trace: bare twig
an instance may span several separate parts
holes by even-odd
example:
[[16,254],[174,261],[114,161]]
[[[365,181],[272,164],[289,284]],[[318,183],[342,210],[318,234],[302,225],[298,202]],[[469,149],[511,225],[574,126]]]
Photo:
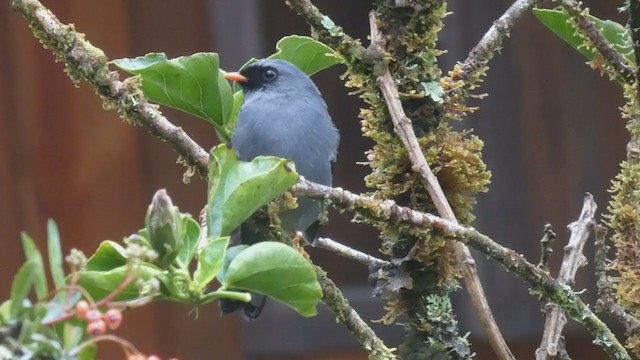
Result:
[[544,233],[543,237],[540,242],[541,244],[541,258],[538,267],[548,272],[549,272],[548,262],[553,251],[552,245],[554,240],[556,239],[556,235],[552,228],[551,224],[546,224],[543,231]]
[[504,39],[509,36],[510,32],[518,21],[532,8],[545,0],[516,0],[505,12],[500,18],[496,20],[474,48],[470,52],[466,60],[462,63],[460,71],[451,72],[453,81],[461,80],[466,83],[462,86],[468,89],[474,86],[486,72],[488,62],[492,59],[495,53],[500,50]]
[[622,324],[630,336],[636,335],[640,337],[640,320],[625,311],[626,310],[615,301],[611,285],[611,281],[607,275],[606,271],[607,255],[609,248],[606,244],[606,228],[599,226],[596,229],[595,254],[594,258],[595,270],[597,279],[598,299],[596,306],[596,310],[602,312],[606,312]]
[[[579,268],[586,265],[587,261],[582,252],[590,233],[593,229],[595,225],[595,214],[597,207],[592,195],[588,193],[585,196],[582,210],[579,219],[567,226],[571,232],[571,236],[568,245],[564,246],[565,254],[558,277],[558,283],[569,286],[573,285],[576,273]],[[550,305],[547,310],[543,335],[540,347],[536,350],[536,360],[554,359],[558,353],[558,347],[562,331],[566,322],[566,317],[563,311],[556,305]]]
[[602,57],[611,67],[615,75],[619,75],[628,83],[633,83],[636,79],[636,71],[629,63],[625,57],[621,53],[615,49],[587,16],[586,11],[581,8],[580,3],[574,0],[562,0],[562,6],[571,16],[579,32],[588,39]]
[[328,238],[319,238],[314,242],[313,246],[329,250],[339,255],[350,259],[370,267],[381,267],[390,265],[389,262],[375,257],[347,246]]
[[[426,182],[428,192],[440,216],[457,224],[457,220],[436,176],[432,172],[416,137],[411,120],[406,115],[401,103],[397,87],[388,66],[384,65],[384,74],[377,79],[377,83],[383,94],[394,126],[394,130],[403,143],[408,152],[409,157],[413,165],[412,169],[421,175]],[[463,243],[455,242],[454,247],[458,265],[462,272],[464,281],[472,303],[492,347],[498,358],[503,360],[515,359],[503,338],[493,316],[477,273],[475,262],[468,249]],[[370,12],[371,44],[384,53],[384,39],[378,28],[375,14]]]
[[410,224],[415,227],[421,227],[464,243],[478,250],[484,254],[494,259],[506,269],[512,272],[527,282],[533,290],[558,305],[574,320],[585,325],[587,329],[595,338],[597,343],[614,359],[629,359],[628,353],[609,329],[570,288],[558,282],[545,271],[530,263],[521,255],[511,249],[503,247],[475,229],[452,222],[431,214],[419,212],[408,208],[399,206],[393,200],[381,200],[365,196],[360,196],[339,188],[332,188],[310,182],[302,178],[300,182],[291,189],[293,196],[305,196],[318,199],[328,200],[340,208],[356,211],[363,216],[375,220],[386,221],[390,220]]

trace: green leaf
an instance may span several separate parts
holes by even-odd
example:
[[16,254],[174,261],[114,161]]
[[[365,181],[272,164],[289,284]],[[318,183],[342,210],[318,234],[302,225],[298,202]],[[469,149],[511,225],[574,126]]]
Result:
[[[78,284],[88,291],[93,299],[102,299],[114,291],[124,280],[128,270],[128,265],[124,265],[107,271],[83,271],[79,272],[79,279]],[[161,274],[161,270],[149,264],[143,263],[134,266],[133,270],[138,277],[144,280],[148,280]],[[139,288],[133,283],[117,296],[116,300],[120,301],[129,300],[137,297],[139,293]]]
[[209,238],[215,238],[228,235],[259,208],[286,191],[298,181],[299,177],[291,161],[274,157],[258,157],[250,162],[244,162],[239,160],[235,151],[225,144],[215,146],[211,153],[209,168],[209,191],[207,216],[208,234]]
[[22,231],[21,238],[27,261],[32,261],[36,263],[35,280],[35,289],[38,300],[41,300],[47,297],[48,293],[48,288],[46,275],[42,256],[40,252],[31,237]]
[[227,247],[229,242],[229,236],[214,239],[209,241],[207,245],[203,247],[198,256],[198,264],[193,277],[196,284],[202,290],[215,278],[223,266]]
[[148,209],[145,222],[149,237],[149,241],[153,249],[158,255],[159,262],[164,269],[168,268],[174,261],[184,246],[184,237],[183,222],[179,210],[172,202],[165,189],[161,189],[154,194],[152,202]]
[[102,242],[94,254],[90,257],[85,266],[85,270],[90,271],[107,271],[127,264],[127,256],[126,249],[114,241],[107,240]]
[[96,359],[97,350],[97,346],[95,344],[83,347],[77,357],[77,360],[92,360]]
[[[219,69],[219,58],[217,53],[198,53],[169,60],[164,53],[153,53],[133,59],[121,59],[112,61],[116,66],[125,71],[142,77],[143,81],[142,89],[146,97],[154,102],[181,110],[203,119],[215,125],[219,131],[224,131],[223,126],[229,117],[233,104],[232,94],[230,85],[223,77],[224,72]],[[223,133],[225,140],[229,140],[229,134]]]
[[286,60],[294,64],[301,70],[310,76],[318,72],[341,62],[336,55],[335,51],[326,45],[310,37],[295,35],[283,37],[277,44],[276,47],[278,51],[268,58]]
[[183,222],[184,236],[185,243],[178,255],[179,261],[186,267],[188,267],[192,260],[195,254],[200,238],[201,230],[200,226],[196,220],[190,215],[186,214],[181,214],[182,222]]
[[312,316],[317,313],[316,304],[322,297],[322,292],[312,264],[307,260],[296,250],[282,243],[266,241],[251,246],[236,256],[228,267],[226,280],[223,284],[226,288],[241,289],[261,293],[284,303],[306,317]]
[[[540,21],[554,33],[577,50],[589,60],[593,59],[596,53],[595,49],[583,46],[584,42],[581,36],[577,35],[577,31],[571,24],[570,15],[563,10],[541,9],[533,9],[534,13]],[[593,21],[597,29],[601,31],[606,39],[612,44],[615,49],[623,54],[634,65],[636,61],[632,46],[632,41],[629,33],[624,26],[616,22],[609,20],[602,20],[590,15],[587,17]]]
[[60,289],[66,285],[63,264],[63,258],[59,233],[56,223],[50,218],[47,225],[48,237],[48,251],[51,275],[56,289]]
[[218,281],[221,283],[226,283],[228,276],[228,270],[229,266],[236,256],[249,247],[249,245],[237,245],[227,249],[226,254],[224,261],[223,267],[217,275]]
[[233,134],[235,131],[237,124],[241,108],[244,102],[245,96],[243,91],[238,91],[233,94],[233,106],[232,111],[230,117],[228,121],[225,125],[228,133]]
[[36,279],[36,275],[38,264],[34,261],[27,261],[20,267],[13,280],[10,298],[11,302],[10,309],[10,314],[12,319],[17,319],[20,312],[23,307],[23,302],[27,297]]

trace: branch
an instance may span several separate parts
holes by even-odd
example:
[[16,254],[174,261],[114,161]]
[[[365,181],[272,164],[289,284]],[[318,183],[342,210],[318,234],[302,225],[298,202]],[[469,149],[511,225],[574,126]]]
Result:
[[[563,285],[572,286],[578,269],[588,263],[582,252],[591,230],[595,227],[595,214],[597,207],[592,195],[588,193],[585,196],[582,210],[579,219],[569,225],[568,229],[572,232],[568,245],[564,248],[565,254],[558,277],[558,282]],[[554,359],[558,353],[558,348],[563,328],[566,323],[566,317],[563,311],[556,305],[552,305],[546,309],[547,313],[543,335],[540,347],[536,350],[536,360]]]
[[625,311],[626,310],[615,301],[611,284],[612,283],[606,273],[607,253],[609,248],[606,244],[606,228],[599,226],[596,230],[595,253],[594,261],[597,280],[597,286],[599,298],[596,305],[596,310],[601,312],[603,311],[609,314],[624,326],[629,336],[640,336],[640,320]]
[[334,314],[338,322],[342,322],[345,326],[356,338],[361,345],[369,354],[369,360],[386,360],[397,359],[393,353],[394,349],[387,348],[381,340],[377,337],[375,333],[350,305],[340,290],[331,279],[327,277],[326,272],[317,266],[313,266],[323,291],[323,301]]
[[487,66],[488,62],[493,58],[494,54],[500,50],[504,39],[509,36],[510,32],[518,21],[532,8],[540,4],[545,0],[516,0],[499,19],[497,19],[469,54],[466,60],[462,63],[460,71],[452,71],[452,80],[456,82],[460,80],[464,82],[463,88],[468,89],[473,88],[476,83],[480,81],[482,76],[486,75]]
[[360,42],[345,34],[342,28],[334,23],[329,17],[321,13],[317,7],[308,0],[286,0],[287,5],[295,11],[311,26],[312,30],[322,42],[336,50],[345,60],[345,63],[355,65],[362,62],[362,55],[365,51]]
[[398,206],[393,200],[380,200],[365,196],[360,196],[339,188],[332,188],[310,182],[302,178],[298,184],[291,188],[293,196],[303,196],[330,201],[337,207],[357,212],[361,215],[374,220],[401,222],[419,228],[428,229],[438,235],[446,236],[466,244],[494,259],[505,268],[524,280],[531,286],[533,292],[538,293],[558,305],[574,320],[585,325],[586,329],[594,336],[596,344],[602,347],[612,359],[629,359],[627,352],[610,330],[568,286],[561,284],[546,272],[535,265],[530,263],[521,255],[511,249],[503,247],[472,227],[463,226],[455,222],[446,220],[434,215],[420,212],[404,207]]
[[371,268],[378,268],[391,265],[389,262],[375,257],[347,246],[328,238],[318,238],[312,246],[329,250],[339,255],[350,259],[365,265]]
[[195,142],[180,128],[172,124],[157,110],[157,106],[149,103],[134,83],[120,81],[117,72],[110,72],[108,68],[107,59],[103,52],[85,40],[83,34],[77,33],[71,25],[62,24],[51,11],[46,8],[37,0],[12,0],[12,6],[26,18],[35,37],[43,43],[44,47],[52,51],[58,60],[65,64],[67,73],[75,84],[86,80],[103,100],[105,108],[117,110],[122,119],[132,124],[145,126],[151,134],[165,141],[179,154],[186,165],[197,170],[201,176],[205,177],[207,172],[208,153]]
[[572,17],[579,32],[588,39],[602,57],[612,68],[614,75],[619,75],[629,84],[633,83],[636,79],[636,71],[622,54],[612,47],[612,46],[600,31],[596,27],[594,23],[586,16],[586,12],[581,8],[579,3],[574,0],[562,0],[562,6]]
[[[432,171],[423,153],[414,131],[412,122],[406,115],[402,106],[397,88],[388,66],[384,64],[384,74],[377,79],[377,83],[384,96],[394,127],[394,131],[402,141],[408,152],[409,157],[413,165],[412,169],[420,174],[426,182],[428,192],[440,216],[457,224],[457,220],[437,178]],[[456,242],[454,246],[457,262],[462,272],[465,284],[475,310],[491,345],[498,358],[504,360],[515,359],[503,338],[493,316],[477,273],[475,262],[468,249],[463,243]],[[385,45],[384,36],[379,31],[375,14],[370,12],[371,45],[377,47],[383,54]]]

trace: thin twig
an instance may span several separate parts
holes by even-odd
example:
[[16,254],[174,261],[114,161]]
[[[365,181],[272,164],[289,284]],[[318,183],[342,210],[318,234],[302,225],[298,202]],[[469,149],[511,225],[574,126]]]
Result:
[[541,244],[541,257],[539,262],[538,267],[548,272],[549,272],[549,268],[548,263],[550,258],[553,251],[552,245],[555,239],[556,239],[556,235],[552,228],[551,224],[546,224],[543,231],[544,233],[543,237],[540,242]]
[[615,75],[619,75],[628,83],[633,83],[636,79],[636,70],[631,66],[626,58],[612,46],[602,33],[588,17],[586,11],[581,8],[580,3],[574,0],[562,0],[562,6],[572,18],[579,32],[588,39],[602,57],[611,67]]
[[[413,128],[412,122],[406,115],[401,102],[396,84],[390,72],[389,67],[385,65],[383,75],[377,79],[377,83],[382,92],[394,125],[394,131],[402,141],[407,151],[412,164],[412,169],[421,175],[426,182],[428,192],[440,216],[445,219],[457,223],[455,215],[441,187],[437,178],[432,171],[422,151]],[[492,314],[478,275],[475,262],[467,247],[463,243],[455,242],[454,246],[457,262],[462,272],[464,281],[472,303],[492,347],[498,358],[504,360],[515,359],[503,338]],[[371,45],[378,47],[380,52],[384,52],[384,37],[379,31],[375,14],[370,12]]]
[[[582,210],[578,219],[567,227],[571,232],[570,240],[564,249],[565,253],[558,277],[558,283],[572,287],[578,269],[587,263],[586,257],[583,254],[583,248],[589,236],[595,225],[595,215],[597,207],[592,195],[588,193],[585,196]],[[567,321],[564,312],[556,305],[551,304],[546,310],[545,326],[540,347],[536,350],[536,360],[543,360],[552,359],[556,357],[558,353],[558,348],[562,331]]]
[[391,200],[381,200],[366,196],[360,196],[339,188],[333,188],[310,182],[302,178],[298,184],[291,188],[291,193],[295,196],[303,196],[330,201],[339,208],[356,211],[361,215],[373,220],[402,222],[416,227],[429,229],[435,233],[450,237],[466,244],[494,259],[505,268],[524,280],[531,286],[532,290],[558,305],[574,320],[585,325],[587,329],[595,338],[597,343],[614,359],[629,359],[629,355],[611,331],[570,288],[560,283],[550,276],[547,272],[528,262],[524,257],[513,250],[502,246],[472,227],[464,226],[428,213],[424,213],[400,206]]
[[510,32],[518,21],[532,8],[542,3],[545,0],[516,0],[505,12],[500,18],[496,20],[474,48],[472,49],[467,58],[461,65],[461,71],[457,72],[452,72],[452,81],[462,80],[465,84],[462,86],[467,89],[472,88],[486,72],[488,62],[492,59],[495,53],[500,50],[504,39],[509,36]]
[[350,305],[340,290],[331,279],[328,278],[325,271],[318,266],[314,266],[319,281],[323,292],[323,301],[334,314],[338,322],[342,322],[345,326],[356,338],[361,345],[369,354],[369,360],[387,360],[396,359],[394,353],[395,349],[387,348],[374,332],[369,326]]
[[606,272],[607,256],[610,247],[606,243],[606,228],[599,226],[596,229],[595,253],[594,260],[595,271],[597,279],[598,299],[596,306],[596,310],[600,312],[606,312],[622,324],[630,336],[636,335],[640,336],[640,320],[626,312],[626,310],[615,301],[611,285],[611,281]]
[[333,252],[339,255],[350,259],[373,268],[377,268],[391,265],[389,262],[375,257],[347,246],[328,238],[319,238],[314,242],[313,246],[325,249]]

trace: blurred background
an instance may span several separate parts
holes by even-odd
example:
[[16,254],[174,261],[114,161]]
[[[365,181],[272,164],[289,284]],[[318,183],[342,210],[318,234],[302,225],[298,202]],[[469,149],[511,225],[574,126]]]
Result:
[[[46,220],[53,217],[58,223],[66,252],[75,246],[90,255],[104,239],[118,240],[142,227],[147,206],[155,190],[165,187],[182,211],[198,214],[205,202],[205,183],[194,176],[191,184],[182,184],[183,166],[176,164],[176,155],[168,146],[149,135],[145,129],[125,125],[113,111],[104,111],[98,98],[85,83],[75,88],[51,54],[34,39],[23,18],[4,1],[0,6],[0,249],[0,296],[7,299],[13,275],[25,258],[18,237],[24,229],[44,248]],[[624,103],[618,87],[587,67],[583,58],[553,35],[529,13],[518,25],[493,63],[481,91],[490,95],[477,103],[481,108],[461,123],[485,140],[485,160],[494,175],[489,194],[480,195],[475,226],[497,241],[525,255],[531,262],[538,262],[543,225],[551,222],[558,235],[551,267],[556,275],[567,235],[565,226],[579,216],[584,192],[593,193],[602,213],[607,207],[609,182],[617,172],[628,138],[618,108]],[[202,51],[219,52],[223,69],[234,70],[251,57],[262,57],[273,53],[276,41],[287,34],[309,34],[307,25],[280,0],[203,0],[181,1],[123,0],[101,1],[44,1],[64,23],[72,23],[111,58],[134,57],[150,52],[166,52],[170,58]],[[321,316],[308,320],[271,302],[259,320],[249,324],[237,316],[220,318],[216,304],[201,307],[197,318],[188,306],[160,302],[128,313],[119,334],[135,343],[142,351],[187,360],[210,359],[248,360],[287,359],[367,359],[364,352],[320,304]],[[529,360],[539,344],[543,323],[538,299],[528,294],[527,286],[494,263],[474,252],[494,315],[516,357]],[[350,95],[339,78],[345,67],[338,66],[314,76],[342,135],[335,184],[356,191],[365,191],[362,179],[368,168],[355,163],[363,160],[370,141],[361,137],[358,113],[361,102]],[[451,0],[439,47],[449,52],[439,60],[445,71],[464,58],[498,16],[511,4],[511,0],[477,1]],[[314,248],[310,254],[345,291],[355,307],[369,321],[383,316],[382,302],[370,297],[365,268]],[[369,0],[339,1],[315,0],[316,4],[349,34],[367,41]],[[352,224],[349,214],[332,213],[325,235],[371,253],[377,252],[377,234],[365,225]],[[468,331],[478,359],[494,359],[463,290],[457,294],[454,305],[463,333]],[[208,149],[216,143],[214,131],[202,121],[165,108],[164,113]],[[570,325],[566,330],[568,349],[573,358],[605,358],[582,328]],[[596,16],[624,21],[616,9],[622,2],[586,1]],[[585,296],[593,300],[595,278],[591,267],[579,271],[576,289],[588,289]],[[392,347],[402,339],[401,326],[376,327]],[[99,359],[124,358],[115,346],[102,346]],[[585,251],[592,263],[592,246]]]

